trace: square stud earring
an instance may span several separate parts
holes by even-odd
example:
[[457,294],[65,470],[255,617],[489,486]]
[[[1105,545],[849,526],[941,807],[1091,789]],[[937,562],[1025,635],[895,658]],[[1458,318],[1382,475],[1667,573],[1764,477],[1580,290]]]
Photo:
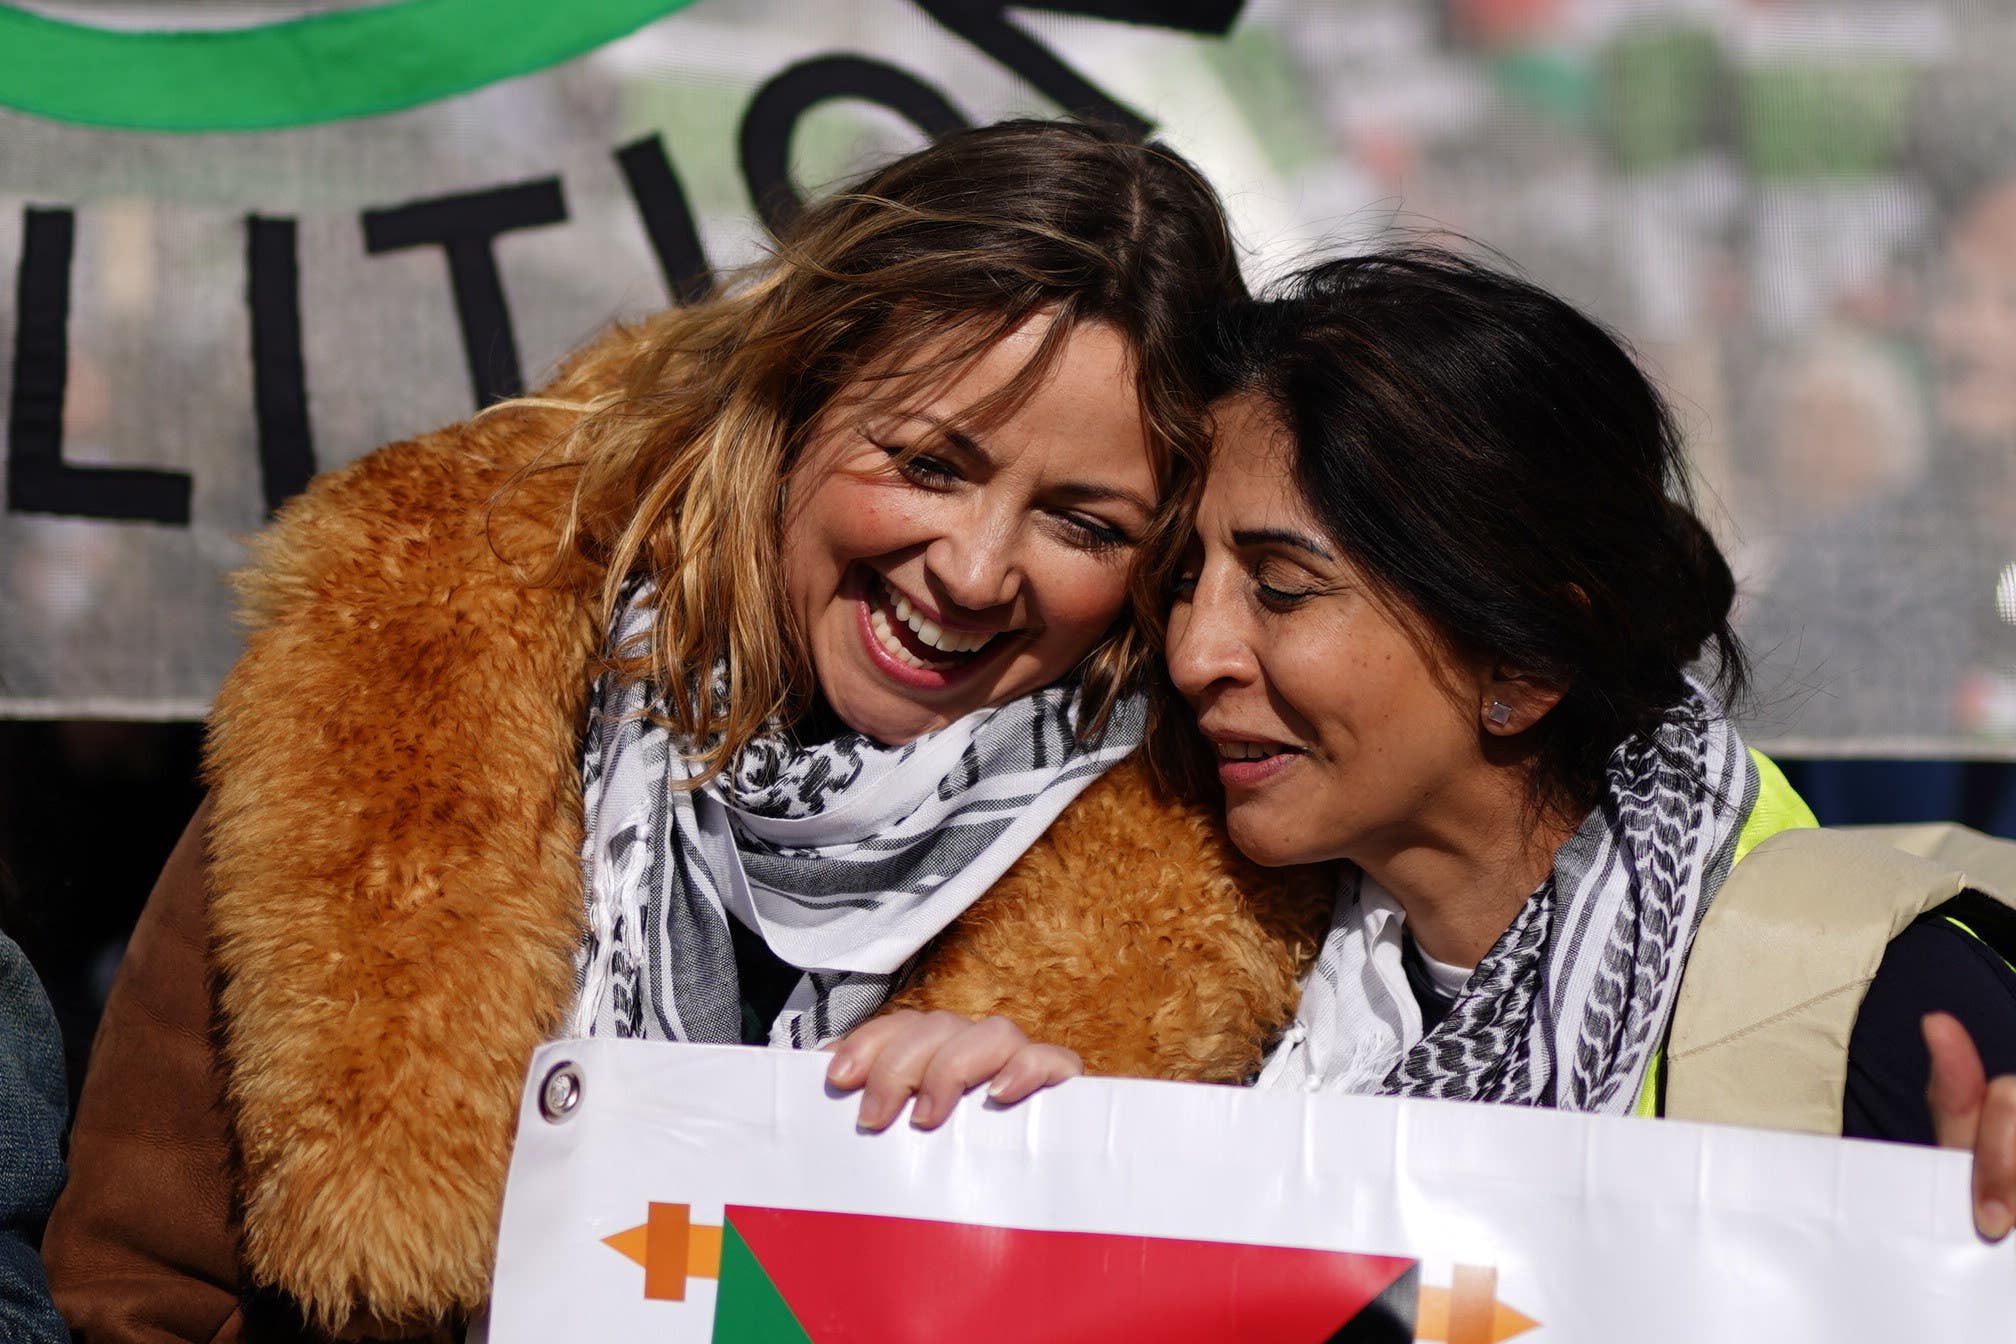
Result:
[[1508,704],[1499,700],[1493,700],[1486,711],[1486,718],[1493,726],[1501,728],[1506,727],[1511,721],[1513,714],[1513,708]]

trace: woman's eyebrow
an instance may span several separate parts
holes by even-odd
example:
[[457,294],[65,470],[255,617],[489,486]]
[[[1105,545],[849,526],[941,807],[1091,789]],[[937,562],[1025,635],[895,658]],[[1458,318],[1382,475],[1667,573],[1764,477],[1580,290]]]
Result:
[[946,419],[920,411],[899,411],[892,412],[897,418],[922,423],[943,437],[952,448],[973,456],[988,466],[994,465],[992,457],[978,441]]
[[1274,544],[1283,545],[1308,552],[1333,563],[1336,558],[1331,551],[1316,540],[1303,534],[1283,529],[1264,528],[1236,530],[1231,535],[1235,545],[1243,548]]
[[1048,493],[1059,502],[1074,503],[1091,503],[1113,501],[1131,505],[1145,514],[1153,515],[1154,507],[1135,492],[1115,486],[1091,482],[1064,482],[1051,487]]

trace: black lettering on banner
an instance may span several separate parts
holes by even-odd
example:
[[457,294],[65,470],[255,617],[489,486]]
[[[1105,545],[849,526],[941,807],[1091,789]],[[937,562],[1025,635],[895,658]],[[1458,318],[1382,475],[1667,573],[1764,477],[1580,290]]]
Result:
[[[1005,12],[1011,0],[915,0],[931,18],[1009,68],[1070,115],[1125,127],[1139,137],[1154,129],[1152,123],[1087,80],[1034,37],[1009,21]],[[1017,9],[1076,15],[1214,36],[1226,34],[1244,7],[1244,0],[1012,0]]]
[[375,254],[434,244],[445,250],[474,397],[478,408],[523,393],[523,375],[494,249],[494,239],[505,233],[563,222],[568,218],[558,177],[548,177],[505,187],[419,201],[363,213],[366,251]]
[[68,368],[68,327],[75,234],[75,212],[59,208],[28,208],[24,214],[24,240],[18,275],[16,351],[7,443],[7,506],[11,512],[189,525],[192,478],[186,473],[140,468],[71,465],[62,460],[63,421]]
[[252,215],[247,217],[247,265],[255,410],[262,486],[268,510],[274,510],[305,487],[316,470],[309,419],[303,350],[296,220]]
[[713,279],[685,193],[660,137],[654,133],[616,150],[616,159],[646,227],[647,234],[675,304],[693,304],[707,297],[713,289]]
[[789,178],[789,152],[792,134],[801,115],[820,103],[841,97],[869,101],[891,109],[934,138],[970,124],[940,91],[917,77],[886,63],[858,56],[836,55],[813,59],[788,67],[759,88],[744,114],[740,132],[741,163],[746,184],[764,222],[774,234],[781,234],[803,208],[803,202]]

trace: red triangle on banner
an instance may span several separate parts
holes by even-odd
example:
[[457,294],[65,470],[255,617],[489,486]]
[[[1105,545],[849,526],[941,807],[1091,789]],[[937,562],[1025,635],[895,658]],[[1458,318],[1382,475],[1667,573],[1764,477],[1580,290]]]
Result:
[[[726,1215],[815,1344],[924,1344],[996,1344],[1153,1339],[1159,1344],[1324,1344],[1418,1263],[1401,1257],[1135,1236],[1015,1229],[868,1215],[729,1206]],[[1398,1325],[1402,1339],[1412,1336],[1412,1301]]]

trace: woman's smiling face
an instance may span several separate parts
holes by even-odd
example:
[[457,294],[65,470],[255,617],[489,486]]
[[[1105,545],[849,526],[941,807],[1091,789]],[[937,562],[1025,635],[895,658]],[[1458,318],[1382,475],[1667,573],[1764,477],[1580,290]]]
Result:
[[[983,352],[954,378],[923,382],[892,399],[884,386],[845,388],[819,418],[791,482],[783,523],[786,600],[805,638],[822,699],[846,726],[887,744],[902,744],[968,714],[1048,685],[1076,667],[1124,611],[1131,555],[1154,516],[1155,482],[1129,349],[1118,331],[1100,324],[1079,325],[1066,337],[1047,375],[1010,412],[962,429],[963,415],[1013,379],[1040,343],[1050,320],[1039,314]],[[899,468],[891,458],[910,449],[917,453]]]
[[1291,438],[1268,407],[1254,399],[1240,399],[1220,408],[1219,428],[1190,556],[1170,614],[1168,669],[1218,756],[1231,836],[1241,852],[1266,865],[1304,863],[1342,857],[1364,862],[1398,850],[1482,764],[1477,709],[1489,680],[1486,670],[1428,650],[1429,642],[1403,622],[1317,522],[1293,478]]

